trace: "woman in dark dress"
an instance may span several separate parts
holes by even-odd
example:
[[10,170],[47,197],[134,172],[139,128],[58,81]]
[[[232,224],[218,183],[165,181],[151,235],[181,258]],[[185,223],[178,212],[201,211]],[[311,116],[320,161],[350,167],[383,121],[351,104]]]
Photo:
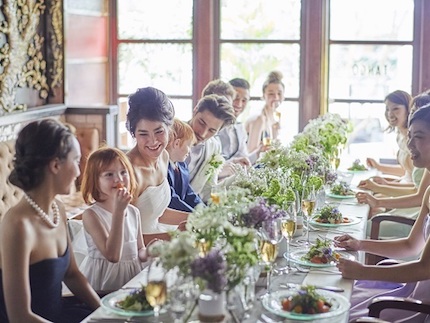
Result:
[[[61,322],[79,322],[101,303],[98,296],[78,269],[74,258],[71,244],[67,233],[65,208],[54,198],[58,194],[67,194],[79,175],[80,147],[74,135],[64,126],[56,120],[46,119],[42,121],[32,122],[22,129],[16,141],[16,152],[13,170],[10,175],[9,180],[24,191],[23,199],[5,214],[0,223],[0,271],[2,279],[0,286],[0,322],[44,322],[48,321]],[[89,308],[72,308],[65,305],[62,299],[62,282],[64,282],[74,295],[81,301],[87,304]]]

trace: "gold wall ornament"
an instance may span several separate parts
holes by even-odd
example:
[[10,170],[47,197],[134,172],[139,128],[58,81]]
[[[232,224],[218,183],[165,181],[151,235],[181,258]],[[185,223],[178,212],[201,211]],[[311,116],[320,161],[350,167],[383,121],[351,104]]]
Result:
[[[39,97],[49,104],[49,97],[53,92],[52,88],[61,85],[63,81],[63,47],[62,0],[4,0],[1,8],[4,18],[0,23],[0,31],[3,35],[0,41],[0,116],[18,110],[23,110],[27,108],[26,104],[17,104],[17,98],[18,88],[26,88],[36,90]],[[45,56],[44,51],[51,61],[48,66]],[[45,32],[48,38],[46,42],[41,32]],[[45,12],[47,4],[50,8]]]
[[47,61],[49,62],[48,73],[48,78],[50,90],[52,95],[55,96],[54,89],[63,85],[64,60],[63,51],[64,48],[63,43],[63,2],[60,0],[51,0],[49,6],[49,15],[47,15],[48,23],[47,38],[49,42],[49,46],[47,48]]

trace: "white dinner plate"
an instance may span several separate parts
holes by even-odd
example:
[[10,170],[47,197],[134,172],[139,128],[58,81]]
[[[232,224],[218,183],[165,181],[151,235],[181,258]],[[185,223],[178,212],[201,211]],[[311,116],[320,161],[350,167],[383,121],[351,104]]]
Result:
[[281,303],[283,299],[298,293],[298,290],[282,290],[273,292],[262,299],[262,303],[265,308],[272,313],[288,319],[302,321],[310,321],[319,322],[324,319],[330,318],[332,319],[342,315],[348,311],[350,307],[350,303],[348,299],[338,293],[317,289],[317,293],[323,297],[332,305],[329,311],[325,313],[313,314],[298,314],[283,310]]
[[[299,265],[310,267],[322,268],[327,267],[332,267],[336,266],[336,262],[334,261],[325,264],[315,263],[302,259],[306,254],[307,254],[308,250],[297,250],[290,252],[289,258],[288,256],[287,258],[287,253],[284,253],[284,258],[288,259],[293,262]],[[341,255],[339,256],[350,260],[354,260],[356,258],[345,250],[334,250]]]
[[118,302],[124,300],[126,296],[127,296],[133,291],[129,290],[119,290],[109,294],[105,296],[101,299],[101,306],[105,309],[116,314],[127,316],[151,316],[154,314],[153,310],[142,311],[138,311],[126,310],[119,307],[117,305]]
[[334,224],[330,223],[323,223],[316,221],[317,215],[310,220],[310,224],[312,225],[324,227],[329,227],[334,228],[332,227],[347,226],[354,225],[360,223],[361,220],[362,219],[351,216],[347,216],[347,217],[350,221],[350,222]]
[[334,194],[330,192],[329,192],[325,195],[328,197],[338,199],[348,199],[355,198],[355,192],[354,194],[346,195],[340,195]]

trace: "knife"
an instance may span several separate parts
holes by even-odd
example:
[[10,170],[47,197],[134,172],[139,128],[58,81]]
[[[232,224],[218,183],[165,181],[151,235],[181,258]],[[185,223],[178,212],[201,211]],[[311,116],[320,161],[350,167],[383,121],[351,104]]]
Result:
[[[344,289],[340,287],[334,286],[327,286],[311,285],[313,286],[317,289],[320,289],[335,292],[344,292]],[[300,285],[291,283],[287,283],[285,284],[283,283],[279,285],[281,288],[294,289],[299,289]]]

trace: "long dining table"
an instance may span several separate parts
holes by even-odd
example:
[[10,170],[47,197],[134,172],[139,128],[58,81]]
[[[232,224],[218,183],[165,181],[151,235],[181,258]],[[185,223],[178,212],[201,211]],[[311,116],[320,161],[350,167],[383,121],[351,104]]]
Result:
[[[341,288],[343,291],[339,293],[349,300],[351,296],[355,280],[344,279],[335,266],[322,268],[312,267],[303,268],[299,265],[299,270],[286,274],[273,275],[271,281],[271,291],[275,292],[284,288],[285,283],[292,283],[302,285],[333,286]],[[368,212],[370,208],[365,204],[359,204],[355,198],[341,199],[326,197],[324,202],[337,205],[342,215],[356,218],[355,223],[347,226],[335,227],[330,227],[311,225],[309,235],[311,244],[318,238],[332,239],[337,236],[347,234],[359,239],[365,238]],[[234,310],[226,311],[224,322],[243,322],[247,323],[256,322],[264,323],[287,322],[295,322],[275,314],[265,308],[260,300],[260,296],[266,292],[266,277],[260,277],[256,285],[256,301],[245,317],[239,308],[236,314]],[[153,317],[137,317],[129,318],[121,316],[101,307],[95,311],[82,322],[88,323],[105,322],[156,322]],[[340,173],[341,177],[351,180],[351,188],[355,188],[359,181],[376,174],[369,172]],[[123,286],[124,289],[139,288],[145,280],[147,271],[145,269]],[[348,322],[348,311],[341,316],[330,319],[330,323],[341,323]],[[167,309],[159,318],[158,322],[174,322],[173,318]],[[286,265],[286,259],[280,251],[275,266],[282,267]],[[297,239],[303,239],[305,235],[298,238],[293,239],[290,248],[290,252],[304,248],[295,243]],[[359,261],[364,262],[364,252],[348,252]],[[197,315],[197,309],[188,322],[200,322]]]

